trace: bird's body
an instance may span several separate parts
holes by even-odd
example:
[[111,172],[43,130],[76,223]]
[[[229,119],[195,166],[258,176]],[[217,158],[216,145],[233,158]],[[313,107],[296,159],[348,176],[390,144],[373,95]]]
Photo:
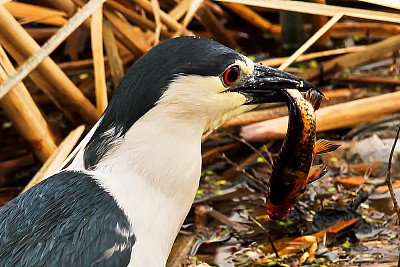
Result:
[[[130,224],[123,212],[109,194],[103,190],[93,177],[79,172],[65,171],[46,180],[38,186],[33,188],[1,209],[0,234],[1,232],[0,266],[92,266],[126,266],[129,262],[131,248],[135,242],[135,236],[129,234]],[[56,194],[55,189],[62,190],[63,194]],[[107,257],[108,253],[115,254],[115,257]]]
[[[198,187],[201,168],[201,137],[204,131],[217,127],[226,121],[254,107],[254,103],[280,101],[279,89],[286,87],[296,88],[304,82],[298,77],[255,64],[245,57],[209,39],[192,37],[183,37],[166,41],[152,49],[135,63],[122,80],[109,106],[99,121],[82,142],[82,148],[68,168],[54,175],[12,201],[0,210],[0,266],[24,266],[32,260],[34,266],[122,266],[155,267],[164,266],[176,236],[191,206]],[[302,89],[311,89],[308,85]]]

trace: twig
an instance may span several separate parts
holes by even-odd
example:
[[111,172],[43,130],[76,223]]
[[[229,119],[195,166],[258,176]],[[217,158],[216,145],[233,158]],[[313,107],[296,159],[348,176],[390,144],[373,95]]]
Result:
[[[265,143],[262,147],[262,148],[267,154],[270,161],[271,166],[272,166],[274,162],[273,163],[273,159],[271,153],[270,153],[267,145]],[[270,142],[269,145],[271,144]]]
[[[98,119],[96,110],[92,103],[87,99],[71,80],[57,65],[50,57],[46,57],[36,69],[29,74],[30,78],[51,100],[66,116],[71,121],[77,123],[86,123],[91,124],[95,123]],[[15,59],[19,66],[23,65],[28,58],[36,54],[41,48],[38,44],[4,7],[0,5],[0,35],[1,43],[9,54]]]
[[[248,142],[243,138],[239,137],[238,137],[223,129],[220,130],[227,134],[232,138],[246,145],[252,150],[266,162],[268,162],[267,161],[263,154]],[[269,158],[271,165],[273,165],[273,162],[272,157],[268,149],[265,145],[263,145],[262,150],[264,150],[267,154]]]
[[271,245],[272,249],[275,254],[277,258],[281,258],[280,257],[278,253],[278,251],[273,243],[272,239],[269,234],[269,233],[266,228],[261,225],[261,223],[259,223],[256,219],[251,216],[249,216],[249,217],[257,226],[263,230],[267,237]]
[[351,130],[345,135],[340,139],[344,140],[350,140],[354,138],[354,137],[371,128],[374,127],[379,126],[377,125],[381,124],[397,120],[400,120],[400,114],[394,114],[394,115],[387,117],[384,118],[370,123],[364,124],[358,127],[356,127]]
[[69,133],[67,137],[64,139],[53,153],[47,160],[40,169],[26,186],[21,193],[25,192],[38,183],[42,181],[55,173],[57,168],[63,160],[67,157],[69,153],[73,148],[81,136],[86,126],[81,125]]
[[341,13],[338,13],[334,16],[322,27],[310,38],[294,53],[277,69],[282,70],[286,69],[291,63],[292,63],[302,54],[310,47],[323,35],[338,21],[343,17],[344,13],[340,12]]
[[[122,4],[118,2],[114,1],[107,1],[106,4],[114,9],[120,13],[128,20],[133,24],[143,28],[148,29],[152,31],[156,31],[156,24],[151,20],[150,20]],[[166,26],[161,23],[161,36],[168,38],[172,38],[172,33],[168,32],[168,30]]]
[[207,214],[217,220],[230,227],[231,227],[237,231],[244,231],[249,229],[243,224],[239,222],[233,221],[228,217],[220,212],[217,211],[213,209],[213,207],[205,205],[205,207]]
[[[35,103],[25,85],[21,81],[17,86],[8,92],[4,97],[0,99],[0,108],[4,111],[5,115],[13,121],[15,127],[22,137],[26,139],[30,143],[35,154],[44,163],[56,149],[57,131],[51,130],[45,118]],[[6,53],[0,44],[0,82],[1,82],[11,75],[15,70]]]
[[183,266],[186,261],[189,254],[196,240],[196,236],[193,234],[189,235],[179,235],[175,241],[168,259],[166,266],[171,267],[179,267]]
[[333,79],[336,81],[348,83],[361,83],[378,84],[389,85],[398,86],[400,85],[400,81],[390,78],[371,77],[357,76],[354,76],[350,77],[344,78],[340,77],[337,77]]
[[258,14],[247,6],[241,4],[222,2],[222,5],[226,7],[251,24],[256,27],[264,31],[269,31],[271,28],[272,24],[263,17]]
[[400,3],[396,1],[384,0],[359,0],[361,1],[371,3],[376,5],[380,5],[396,9],[400,9]]
[[[296,62],[314,59],[322,57],[337,55],[353,52],[359,51],[365,48],[365,46],[353,46],[355,47],[341,48],[331,50],[327,50],[323,51],[304,54],[298,57],[295,61]],[[272,58],[264,60],[260,62],[258,62],[264,65],[271,66],[276,66],[281,64],[285,62],[290,57],[282,57],[280,58]]]
[[195,1],[191,1],[190,5],[187,12],[182,24],[185,28],[187,27],[194,16],[196,12],[199,8],[203,1],[204,0],[193,0]]
[[99,120],[86,135],[81,141],[74,149],[65,159],[58,167],[54,172],[55,173],[59,172],[71,162],[75,157],[80,150],[84,148],[91,138],[96,130],[100,122]]
[[202,143],[210,136],[213,131],[213,129],[211,129],[209,130],[202,135],[202,140],[201,141]]
[[394,192],[391,180],[391,174],[392,160],[394,152],[397,142],[399,136],[400,128],[400,124],[399,124],[394,142],[392,147],[391,150],[388,162],[388,165],[386,175],[386,179],[385,181],[388,187],[394,206],[393,208],[396,213],[397,213],[398,219],[399,221],[400,219],[400,211],[396,197],[395,193]]
[[91,23],[91,40],[93,60],[94,70],[95,86],[96,104],[99,118],[108,105],[107,90],[104,61],[103,46],[103,36],[102,32],[103,22],[103,9],[101,4],[98,9],[93,13]]
[[400,37],[398,34],[385,39],[385,40],[372,44],[366,46],[363,50],[356,52],[346,54],[321,63],[319,68],[311,68],[306,70],[301,74],[302,78],[307,80],[311,82],[320,80],[325,76],[329,74],[338,72],[346,68],[350,68],[371,62],[374,62],[381,59],[390,57],[393,55],[393,51],[400,50]]
[[117,43],[114,35],[112,31],[112,26],[106,18],[103,22],[103,38],[106,52],[108,56],[108,62],[109,68],[111,75],[114,88],[117,88],[119,83],[122,79],[124,75],[123,63],[118,51]]
[[[199,5],[199,7],[195,13],[196,18],[205,28],[208,31],[212,34],[214,40],[218,41],[222,44],[232,48],[239,48],[239,46],[233,37],[229,35],[223,24],[220,21],[214,14],[210,8],[206,3],[208,2],[206,1]],[[195,1],[191,2],[194,3]]]
[[42,48],[33,55],[12,75],[5,81],[0,85],[0,98],[2,98],[7,92],[13,88],[23,79],[45,59],[52,52],[79,26],[101,5],[107,0],[91,0],[80,10],[56,33],[42,46]]
[[191,5],[191,0],[183,0],[168,12],[168,15],[172,17],[172,18],[176,20],[180,20],[185,14],[188,10],[190,5]]
[[45,24],[57,26],[63,26],[68,20],[64,18],[68,15],[65,12],[53,9],[32,4],[22,3],[14,1],[5,4],[4,6],[13,16],[17,18],[21,18],[19,21],[21,25],[27,24],[35,21],[40,23]]
[[226,153],[221,153],[222,158],[228,163],[237,168],[237,170],[241,172],[249,178],[255,182],[259,185],[266,190],[267,189],[267,185],[264,184],[264,183],[254,176],[248,173],[245,169],[241,168],[238,164],[229,159],[225,154]]
[[142,56],[145,53],[151,48],[151,45],[145,40],[144,35],[141,31],[134,28],[131,24],[116,13],[111,11],[112,10],[105,9],[104,14],[112,25],[115,31],[114,33],[116,38],[134,54],[138,56]]
[[[166,13],[164,11],[160,10],[160,17],[162,22],[170,29],[174,31],[180,31],[185,35],[195,35],[190,31],[188,30],[184,27],[178,22]],[[146,11],[150,13],[153,13],[153,9],[151,4],[149,1],[143,0],[128,0],[131,2],[135,3],[139,5]]]
[[160,16],[160,6],[158,0],[151,0],[155,22],[156,27],[155,28],[154,41],[154,45],[157,45],[159,42],[160,35],[162,26],[162,24]]
[[352,17],[374,20],[391,22],[400,23],[400,16],[397,14],[387,12],[373,11],[363,9],[343,7],[339,6],[312,3],[308,3],[303,1],[291,1],[289,5],[286,1],[276,0],[219,0],[219,1],[235,3],[243,4],[253,6],[261,7],[271,9],[283,10],[288,11],[298,12],[311,14],[329,16],[333,16],[340,12],[343,12],[345,16]]

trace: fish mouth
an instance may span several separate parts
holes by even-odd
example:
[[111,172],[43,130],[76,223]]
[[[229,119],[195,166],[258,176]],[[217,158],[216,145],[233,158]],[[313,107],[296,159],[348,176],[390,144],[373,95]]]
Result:
[[288,208],[288,206],[285,202],[281,204],[276,205],[272,203],[271,202],[270,192],[268,188],[268,190],[266,194],[266,208],[268,217],[274,220],[278,220],[281,219],[287,215],[288,215],[290,208]]
[[313,85],[307,81],[295,75],[270,67],[259,64],[254,64],[255,68],[251,75],[247,75],[233,88],[229,91],[240,93],[246,96],[247,100],[244,104],[248,105],[277,102],[287,102],[287,98],[284,94],[284,90],[289,89],[296,89],[305,93],[309,92],[311,94],[317,99],[323,99],[323,93]]
[[269,217],[270,218],[274,220],[278,220],[281,219],[287,215],[288,215],[289,211],[290,210],[283,207],[279,207],[273,206],[267,204],[266,206],[267,208],[267,214]]

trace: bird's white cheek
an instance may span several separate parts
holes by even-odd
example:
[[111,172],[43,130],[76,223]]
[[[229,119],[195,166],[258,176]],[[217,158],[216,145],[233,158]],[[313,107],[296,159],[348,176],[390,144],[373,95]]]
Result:
[[225,93],[222,93],[215,96],[215,101],[210,101],[209,106],[206,110],[208,117],[207,129],[213,129],[232,119],[245,112],[255,107],[253,106],[248,106],[243,104],[246,102],[246,97],[238,93],[234,93],[229,92]]

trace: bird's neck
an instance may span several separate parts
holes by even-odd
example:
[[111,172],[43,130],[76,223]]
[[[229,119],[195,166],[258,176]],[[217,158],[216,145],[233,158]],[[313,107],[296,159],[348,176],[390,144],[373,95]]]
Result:
[[[140,119],[128,130],[124,136],[116,140],[115,143],[107,153],[96,166],[95,171],[103,173],[127,173],[136,174],[148,184],[148,186],[154,187],[162,190],[164,194],[173,196],[178,194],[175,185],[180,185],[180,187],[186,183],[185,177],[185,173],[191,170],[190,166],[201,163],[201,138],[203,131],[204,124],[189,123],[181,120],[175,119],[166,113],[159,112],[155,107]],[[170,193],[168,189],[172,190]]]
[[163,266],[178,232],[193,202],[198,186],[201,169],[201,137],[204,125],[178,125],[187,122],[177,121],[156,110],[151,110],[135,123],[122,139],[117,140],[116,144],[99,163],[93,173],[103,187],[111,193],[132,222],[133,231],[136,237],[136,243],[133,249],[133,262],[142,262],[142,266]]

